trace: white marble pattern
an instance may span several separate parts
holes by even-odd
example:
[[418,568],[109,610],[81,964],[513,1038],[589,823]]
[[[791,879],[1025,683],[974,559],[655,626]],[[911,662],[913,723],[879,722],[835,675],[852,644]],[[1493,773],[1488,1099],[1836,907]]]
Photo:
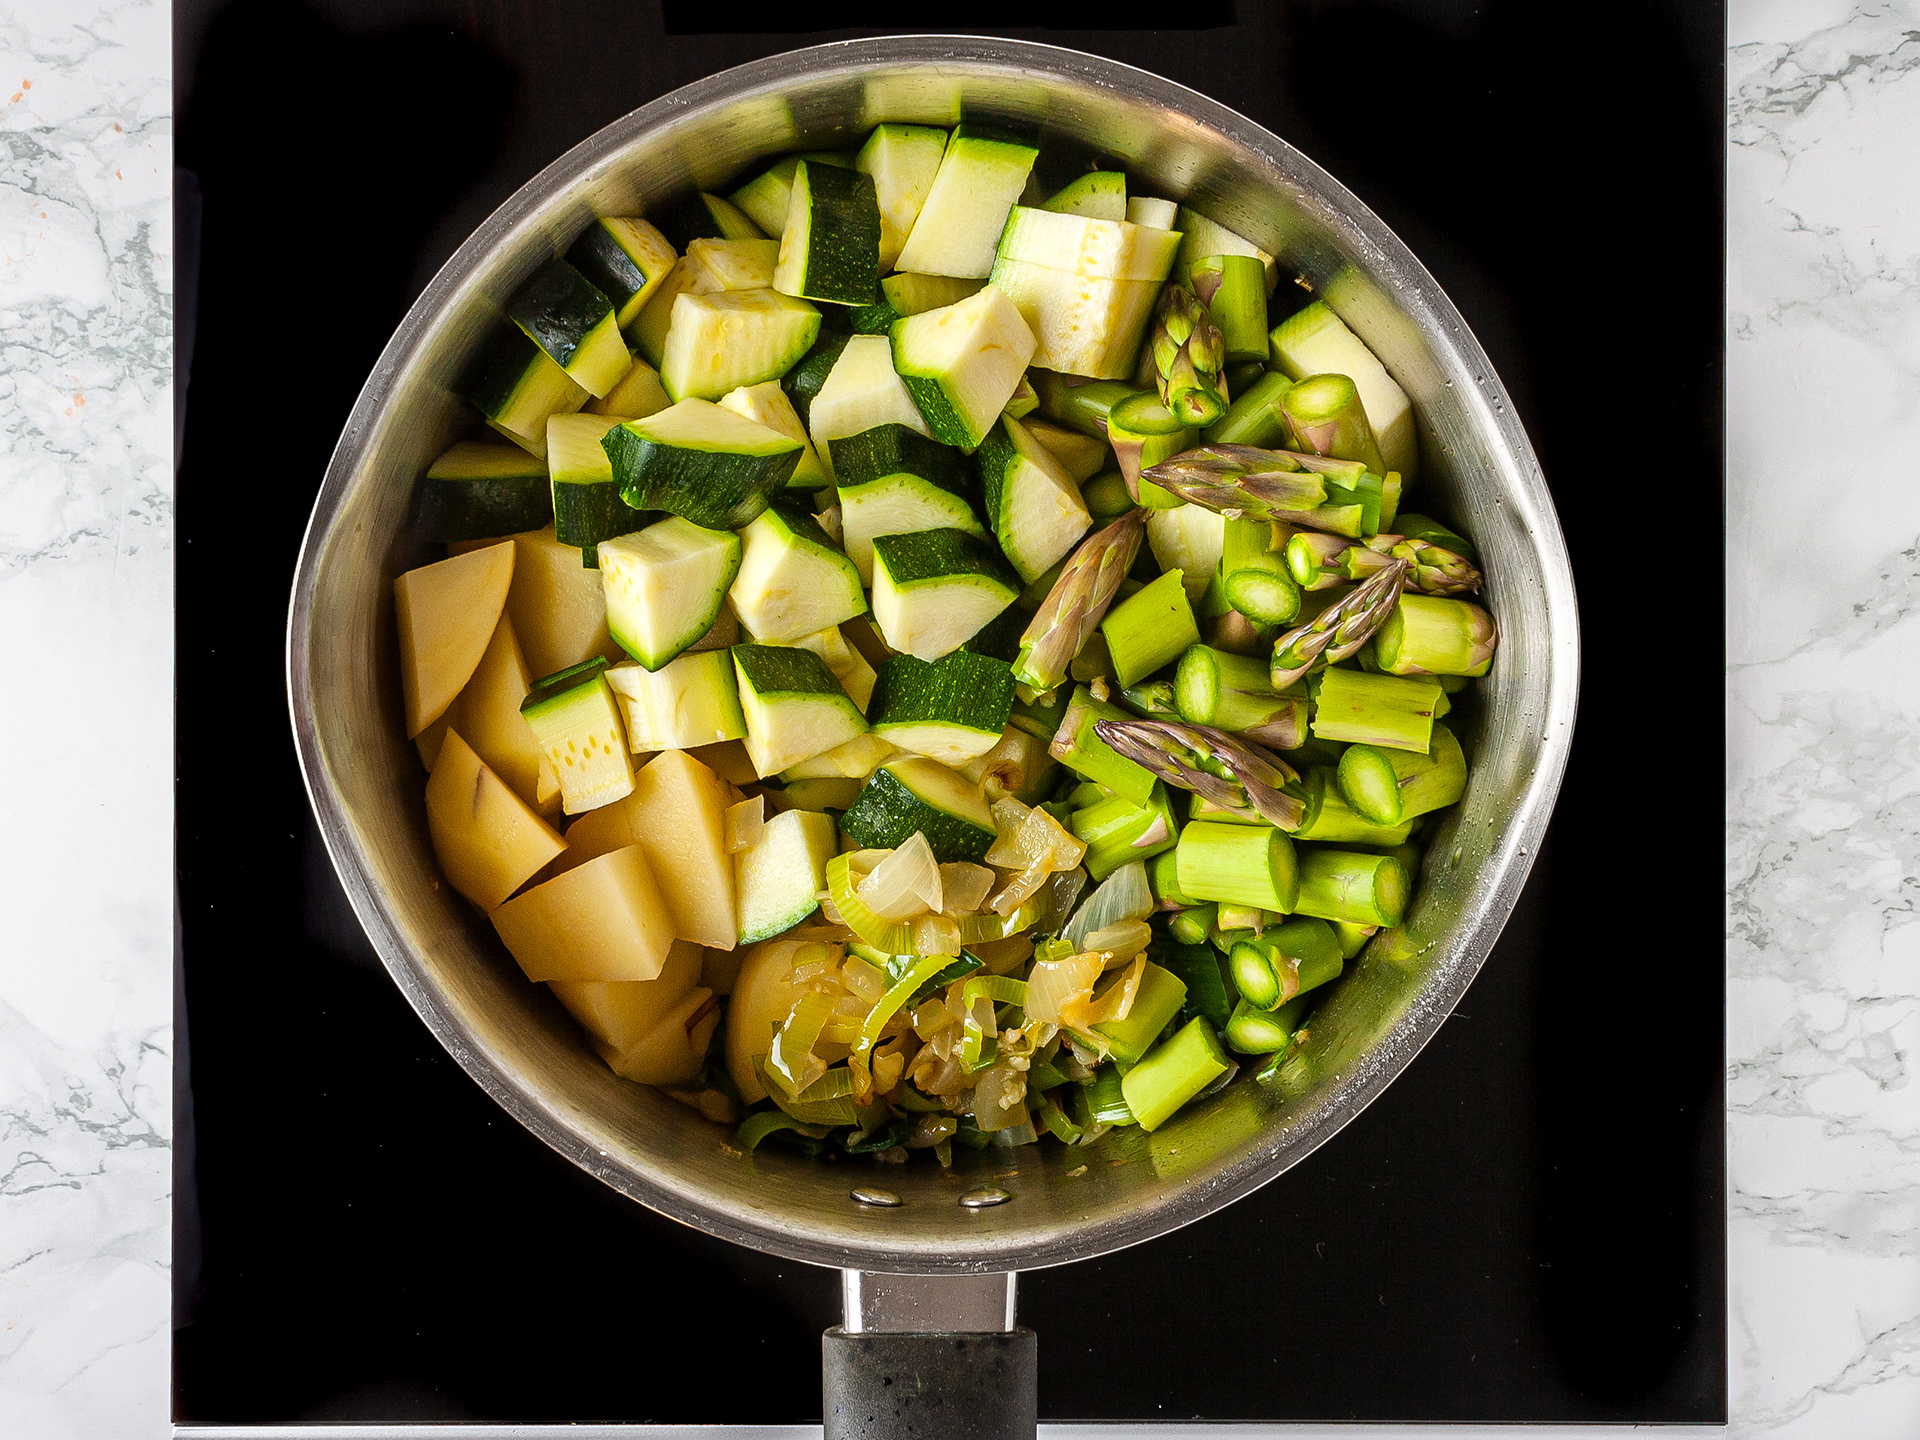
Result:
[[1730,25],[1728,370],[1728,1020],[1732,1412],[1742,1435],[1866,1439],[1920,1436],[1920,1091],[1912,1084],[1920,1027],[1920,461],[1920,4],[1737,4]]
[[9,918],[0,951],[0,1435],[30,1440],[164,1434],[169,1336],[172,661],[171,144],[168,11],[162,3],[30,3],[0,8],[0,535],[0,676],[111,678],[115,706],[88,704],[84,685],[40,691],[52,704],[0,703],[0,752],[10,759],[0,803],[0,908]]
[[[1910,1062],[1920,1039],[1920,516],[1920,3],[1735,0],[1730,21],[1728,981],[1733,1432],[1742,1436],[1898,1438],[1920,1434],[1920,1115]],[[54,674],[79,658],[114,675],[117,710],[63,709],[55,727],[19,705],[0,705],[0,753],[15,758],[0,808],[0,901],[11,922],[0,950],[0,1436],[85,1440],[166,1434],[171,892],[171,179],[168,9],[155,1],[27,0],[0,11],[0,675]]]

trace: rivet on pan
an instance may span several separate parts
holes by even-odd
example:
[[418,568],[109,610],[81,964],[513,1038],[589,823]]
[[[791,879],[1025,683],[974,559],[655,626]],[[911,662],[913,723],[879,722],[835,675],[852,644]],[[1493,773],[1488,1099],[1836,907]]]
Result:
[[996,1186],[984,1186],[965,1192],[959,1198],[958,1203],[963,1207],[971,1209],[983,1209],[1005,1203],[1014,1197],[1008,1191]]
[[857,1187],[850,1192],[851,1198],[861,1205],[884,1208],[892,1208],[901,1206],[903,1202],[900,1196],[891,1191],[875,1187]]

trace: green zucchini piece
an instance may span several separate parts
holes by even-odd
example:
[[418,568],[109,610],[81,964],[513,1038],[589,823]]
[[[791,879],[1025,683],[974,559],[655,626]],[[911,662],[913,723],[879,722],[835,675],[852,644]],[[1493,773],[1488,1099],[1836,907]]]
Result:
[[986,282],[982,279],[924,275],[903,272],[886,276],[880,283],[883,301],[900,316],[910,316],[956,304],[979,291]]
[[896,268],[908,272],[971,278],[988,276],[993,265],[995,245],[1026,185],[1038,152],[1035,146],[963,123],[951,133],[930,190],[896,262]]
[[1038,416],[1020,417],[1030,436],[1050,453],[1077,484],[1083,485],[1107,468],[1111,455],[1110,448],[1103,438],[1085,435]]
[[949,137],[944,130],[928,126],[883,124],[876,126],[856,156],[854,165],[873,178],[881,223],[879,264],[882,271],[893,269],[931,189],[943,159]]
[[1323,301],[1316,301],[1275,325],[1269,336],[1272,366],[1294,380],[1325,373],[1344,375],[1352,380],[1387,468],[1411,480],[1417,471],[1418,445],[1414,416],[1406,392],[1391,376],[1377,357]]
[[753,845],[734,856],[738,942],[743,945],[770,938],[800,924],[818,908],[818,896],[826,887],[825,865],[837,850],[837,834],[833,818],[820,811],[792,809],[771,817]]
[[773,288],[787,295],[849,305],[871,304],[878,294],[881,222],[873,178],[859,171],[802,162],[796,168]]
[[1265,287],[1270,294],[1278,277],[1274,257],[1243,238],[1189,207],[1183,205],[1178,208],[1173,228],[1180,240],[1175,273],[1185,280],[1192,274],[1194,267],[1207,257],[1221,255],[1249,255],[1259,259],[1263,266]]
[[777,381],[770,380],[736,389],[722,396],[719,402],[722,406],[799,442],[802,447],[801,456],[788,482],[787,490],[817,490],[831,484],[831,478],[815,450],[792,401]]
[[633,771],[615,697],[606,679],[606,660],[597,658],[533,682],[520,710],[560,784],[563,812],[576,815],[626,797],[633,790]]
[[817,451],[837,476],[837,469],[831,453],[831,442],[883,425],[899,424],[930,437],[926,422],[894,367],[890,339],[877,335],[857,335],[849,338],[841,349],[829,374],[812,398],[807,421]]
[[1174,201],[1142,196],[1128,196],[1125,219],[1130,223],[1149,228],[1172,231],[1177,229],[1178,205]]
[[769,236],[779,237],[785,227],[794,175],[801,160],[819,164],[851,167],[854,157],[844,152],[811,152],[784,157],[766,171],[738,188],[727,198]]
[[801,359],[816,340],[821,315],[812,305],[769,288],[704,294],[684,293],[676,297],[660,365],[660,381],[675,401],[689,397],[716,400],[735,389],[777,379]]
[[845,778],[863,780],[875,772],[877,766],[900,753],[890,743],[869,733],[863,733],[830,750],[789,767],[778,777],[784,782],[811,779],[828,779]]
[[552,260],[515,293],[507,306],[507,316],[576,382],[594,396],[604,396],[625,374],[632,358],[621,335],[612,302],[565,260]]
[[1179,239],[1177,233],[1130,224],[1017,206],[1000,241],[991,279],[1015,304],[1036,336],[1035,367],[1112,380],[1130,376],[1161,285],[1171,268]]
[[1077,177],[1043,203],[1039,208],[1052,212],[1079,215],[1091,218],[1118,222],[1129,220],[1126,178],[1124,172],[1092,171]]
[[551,415],[577,412],[589,398],[589,392],[573,380],[536,343],[515,326],[500,325],[489,338],[462,379],[460,392],[476,405],[490,426],[538,458],[546,459],[546,426]]
[[729,593],[735,614],[757,642],[787,644],[835,626],[868,609],[860,579],[852,562],[838,548],[800,500],[781,497],[739,532],[745,552]]
[[1021,639],[1030,617],[1018,604],[1002,612],[961,646],[964,652],[990,657],[1011,666],[1017,658]]
[[668,408],[672,402],[661,383],[656,369],[643,357],[635,355],[628,371],[606,396],[589,401],[586,407],[587,412],[621,419],[642,418]]
[[852,337],[846,333],[827,330],[824,326],[810,351],[779,382],[804,427],[809,424],[811,403],[830,376],[842,352]]
[[737,240],[695,239],[624,332],[637,351],[656,367],[661,363],[675,303],[682,293],[710,294],[771,288],[779,242],[767,239]]
[[873,580],[873,541],[879,536],[946,528],[961,529],[984,538],[988,533],[973,510],[962,460],[954,451],[901,424],[889,423],[826,442],[836,477],[844,548],[865,584]]
[[773,494],[785,486],[801,454],[801,443],[704,399],[688,398],[654,415],[614,426],[602,441],[626,502],[637,509],[666,510],[710,530],[744,526],[765,508]]
[[1033,437],[1021,421],[1003,415],[986,437],[979,454],[987,519],[1004,553],[1024,582],[1032,582],[1069,553],[1086,532],[1092,519],[1074,480],[1051,453]]
[[863,786],[859,779],[818,778],[793,781],[785,786],[780,793],[782,802],[791,808],[816,811],[845,811],[855,803]]
[[1182,572],[1171,569],[1110,610],[1099,626],[1113,661],[1115,678],[1122,688],[1130,687],[1162,667],[1176,660],[1188,647],[1200,643],[1199,629],[1186,595]]
[[696,192],[670,207],[660,225],[668,239],[684,252],[692,241],[700,238],[745,239],[765,238],[766,233],[736,205],[727,199],[710,193]]
[[623,329],[632,323],[656,289],[665,281],[677,258],[676,251],[655,225],[638,217],[601,217],[590,223],[568,250],[565,259],[613,303],[617,323]]
[[843,634],[841,625],[837,624],[795,639],[792,643],[797,647],[811,650],[823,660],[855,704],[864,714],[868,711],[876,677],[875,669],[862,652]]
[[926,420],[931,435],[942,443],[966,450],[977,448],[1019,388],[1034,348],[1034,338],[1015,306],[990,284],[958,303],[897,320],[890,330],[893,366]]
[[1016,599],[1021,587],[1017,576],[992,543],[962,529],[944,528],[874,538],[872,612],[885,641],[894,649],[931,661],[957,649]]
[[872,732],[899,747],[957,769],[998,745],[1010,717],[1014,683],[1008,664],[984,655],[958,651],[930,663],[905,654],[889,658],[879,669],[868,711]]
[[448,542],[500,537],[542,528],[552,517],[552,501],[547,466],[520,446],[464,440],[453,445],[432,463],[420,484],[417,496],[416,525],[425,537]]
[[630,655],[648,670],[657,670],[701,640],[714,625],[741,561],[742,540],[730,532],[703,528],[675,515],[644,529],[601,542],[598,551],[610,636]]
[[560,543],[581,547],[590,566],[596,562],[591,552],[601,541],[632,532],[647,524],[648,516],[624,502],[602,439],[619,420],[590,413],[551,417],[548,428],[548,455],[555,536]]
[[747,731],[728,649],[684,653],[655,672],[636,664],[614,666],[607,671],[607,681],[621,701],[630,748],[636,753],[690,748],[744,738]]
[[981,787],[950,768],[918,755],[887,760],[869,779],[858,800],[842,817],[841,828],[856,844],[868,848],[896,848],[917,833],[924,834],[938,862],[980,862],[996,840],[996,828]]
[[771,776],[833,749],[867,732],[867,723],[822,659],[809,650],[741,643],[731,650],[747,729],[745,747],[758,775]]

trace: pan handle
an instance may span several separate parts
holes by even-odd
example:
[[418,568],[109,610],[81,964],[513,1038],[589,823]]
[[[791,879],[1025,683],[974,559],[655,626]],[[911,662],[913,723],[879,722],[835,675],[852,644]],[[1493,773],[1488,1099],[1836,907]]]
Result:
[[902,1276],[844,1270],[844,1323],[825,1332],[823,1340],[824,1440],[890,1440],[909,1433],[919,1440],[1034,1440],[1037,1417],[1037,1340],[1033,1332],[1014,1326],[1016,1275]]

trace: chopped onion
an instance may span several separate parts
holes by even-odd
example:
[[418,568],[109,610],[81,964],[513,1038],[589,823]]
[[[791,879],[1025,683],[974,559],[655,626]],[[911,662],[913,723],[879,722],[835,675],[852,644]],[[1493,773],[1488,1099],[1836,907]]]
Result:
[[1063,938],[1080,947],[1088,934],[1125,920],[1144,920],[1154,912],[1155,902],[1148,884],[1144,862],[1136,861],[1119,868],[1095,889],[1061,933]]
[[841,971],[841,981],[850,993],[870,1006],[881,998],[888,986],[887,976],[881,968],[858,956],[849,956]]
[[1020,967],[1033,953],[1032,936],[1023,934],[1001,940],[974,944],[970,948],[972,953],[982,960],[984,973],[1001,975],[1008,974]]
[[1081,895],[1089,879],[1085,870],[1077,866],[1054,875],[1041,898],[1041,911],[1036,917],[1034,923],[1042,932],[1058,933],[1066,923]]
[[924,1002],[912,1013],[912,1031],[922,1042],[931,1041],[942,1030],[952,1025],[954,1021],[941,998],[935,997]]
[[1010,869],[1025,869],[1036,857],[1023,847],[1024,827],[1030,808],[1009,795],[993,802],[991,813],[995,822],[997,834],[995,842],[984,857],[988,864]]
[[921,915],[912,921],[914,954],[926,956],[957,956],[963,948],[959,925],[954,919],[939,915]]
[[[859,882],[855,892],[881,919],[895,921],[905,920],[939,907],[940,881],[938,865],[924,836],[916,832],[913,837],[882,860]],[[933,897],[931,904],[926,897],[930,891]]]
[[1012,914],[1044,886],[1053,873],[1047,860],[1042,859],[1019,871],[991,901],[991,911],[1004,916]]
[[983,1131],[992,1132],[1028,1123],[1028,1115],[1025,1102],[1027,1084],[1025,1073],[999,1061],[981,1072],[974,1090],[975,1125]]
[[1029,971],[1024,1009],[1028,1019],[1054,1024],[1072,1024],[1081,1029],[1078,1021],[1068,1021],[1068,1012],[1084,1006],[1104,969],[1099,955],[1073,955],[1060,960],[1036,961]]
[[[1088,952],[1104,952],[1112,956],[1114,961],[1124,962],[1144,950],[1152,938],[1152,931],[1143,920],[1125,920],[1105,927],[1087,936],[1082,943]],[[1113,963],[1109,962],[1107,968],[1113,968]]]
[[726,845],[730,854],[737,854],[752,847],[758,843],[765,828],[765,796],[756,795],[727,808],[725,820]]
[[813,517],[827,533],[837,546],[844,546],[842,531],[843,522],[841,507],[833,504]]
[[915,1117],[913,1129],[904,1143],[907,1149],[929,1148],[943,1141],[951,1139],[957,1132],[958,1124],[957,1119],[950,1115],[925,1113]]
[[936,908],[943,914],[956,917],[977,911],[990,893],[995,879],[994,872],[986,866],[964,862],[942,864],[938,868],[944,903],[928,908]]
[[991,1143],[997,1147],[1011,1148],[1038,1142],[1038,1132],[1029,1120],[1021,1124],[1009,1126],[992,1134]]
[[796,1097],[825,1073],[825,1064],[812,1053],[821,1032],[832,1013],[832,1005],[827,997],[818,993],[808,993],[797,1001],[776,1038],[767,1058],[767,1071],[785,1085],[790,1097]]
[[1144,973],[1146,958],[1142,953],[1136,957],[1126,970],[1103,990],[1097,999],[1092,999],[1071,1021],[1075,1028],[1088,1029],[1095,1025],[1125,1019],[1130,1011]]

